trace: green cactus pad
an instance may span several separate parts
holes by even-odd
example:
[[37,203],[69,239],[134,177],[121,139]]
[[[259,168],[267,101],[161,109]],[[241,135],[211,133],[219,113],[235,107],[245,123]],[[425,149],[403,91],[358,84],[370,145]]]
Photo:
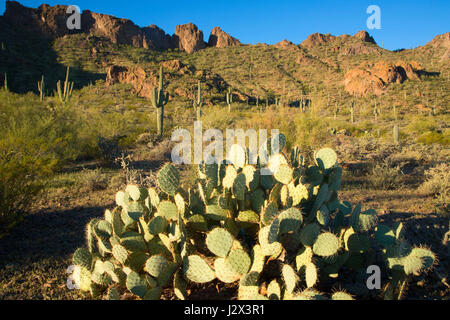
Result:
[[339,190],[341,186],[341,182],[343,171],[341,167],[335,167],[330,173],[328,177],[329,189],[329,190],[337,192]]
[[270,201],[264,209],[261,218],[262,223],[267,226],[271,224],[277,218],[279,214],[278,207],[275,201]]
[[151,301],[160,300],[162,292],[162,288],[160,287],[156,287],[154,288],[150,288],[152,289],[148,290],[143,298],[143,300],[147,300]]
[[259,214],[262,210],[264,205],[265,197],[264,191],[262,189],[258,188],[250,194],[251,206],[253,210]]
[[378,223],[378,219],[377,214],[375,210],[371,209],[366,211],[359,214],[359,218],[355,224],[354,223],[354,227],[355,231],[360,232],[367,232],[375,227]]
[[145,263],[149,257],[146,253],[142,252],[135,251],[130,253],[127,260],[126,261],[125,265],[127,266],[134,271],[138,272],[139,273],[144,269],[145,265]]
[[251,272],[256,272],[261,273],[264,267],[265,261],[265,257],[259,244],[256,244],[252,249],[251,255],[252,265],[250,271]]
[[329,148],[324,148],[315,153],[315,159],[318,166],[323,170],[328,170],[332,168],[336,165],[337,159],[337,155],[333,149]]
[[126,208],[127,209],[123,209],[127,212],[128,217],[129,217],[135,221],[139,221],[139,218],[143,215],[145,210],[143,205],[140,203],[135,201],[131,201]]
[[278,282],[274,279],[269,284],[267,288],[267,295],[270,300],[281,300],[281,288]]
[[277,169],[275,173],[274,174],[275,179],[285,185],[289,184],[292,181],[293,177],[293,169],[287,164],[281,164]]
[[218,258],[215,260],[214,267],[217,278],[221,281],[225,283],[232,283],[239,280],[241,277],[241,275],[231,269],[227,264],[224,258]]
[[154,188],[149,188],[148,191],[149,196],[151,205],[155,208],[157,208],[158,207],[160,202],[160,198],[157,192]]
[[318,278],[318,274],[317,269],[314,263],[311,262],[307,264],[305,268],[305,280],[308,288],[312,288],[316,283]]
[[211,281],[215,279],[215,273],[211,268],[200,256],[196,255],[191,255],[183,259],[183,269],[185,277],[191,281],[197,283],[206,283]]
[[122,207],[126,207],[125,194],[125,192],[121,191],[120,191],[116,193],[116,197],[115,198],[117,206]]
[[180,216],[184,217],[186,208],[186,204],[182,196],[178,193],[177,193],[174,198],[176,206],[177,206],[178,212],[182,215]]
[[282,165],[287,165],[288,163],[287,159],[286,158],[283,154],[279,153],[270,155],[267,166],[270,171],[274,174],[277,172]]
[[375,239],[379,244],[385,248],[392,246],[395,242],[396,240],[394,232],[389,228],[387,226],[383,225],[379,224],[381,225],[378,225],[375,234]]
[[259,296],[259,289],[258,285],[259,277],[259,273],[255,272],[250,272],[241,278],[240,283],[239,281],[238,298],[240,300],[253,300],[256,298],[255,297]]
[[271,226],[268,226],[261,228],[258,235],[259,242],[261,246],[262,252],[265,256],[275,256],[280,254],[282,250],[282,246],[281,243],[277,242],[269,242],[269,235]]
[[316,242],[314,243],[313,250],[314,254],[315,254],[322,257],[326,257],[331,256],[336,254],[339,249],[339,240],[334,234],[327,232],[320,234],[317,238]]
[[237,176],[237,172],[235,167],[232,165],[228,165],[225,170],[225,176],[222,182],[223,187],[226,189],[232,189],[234,182]]
[[227,218],[228,214],[228,211],[221,208],[220,206],[216,205],[208,205],[206,208],[206,216],[210,219],[217,221],[223,221]]
[[260,183],[263,188],[263,189],[268,190],[272,189],[272,188],[276,182],[273,176],[274,175],[266,175],[262,174],[260,177]]
[[208,225],[206,219],[204,215],[196,214],[194,215],[192,215],[187,221],[187,226],[190,230],[194,231],[205,232],[209,230],[208,227]]
[[173,276],[179,267],[180,266],[176,263],[172,262],[169,261],[167,266],[158,278],[158,285],[161,287],[166,287],[171,281]]
[[141,251],[143,252],[147,250],[147,247],[145,242],[141,234],[134,232],[127,232],[122,235],[121,240],[121,245],[125,247],[127,250],[134,251]]
[[317,221],[323,226],[327,226],[330,220],[329,211],[327,207],[328,206],[322,205],[318,211],[317,210],[316,217]]
[[290,189],[290,194],[293,200],[292,206],[296,206],[303,202],[301,201],[308,200],[309,196],[309,192],[307,186],[302,184],[299,184],[296,186],[291,190]]
[[160,233],[164,232],[165,229],[167,225],[167,221],[164,217],[160,216],[157,216],[155,217],[149,221],[148,225],[148,229],[149,233],[153,235],[157,235]]
[[242,173],[241,173],[237,175],[234,181],[232,188],[233,195],[239,200],[245,200],[245,194],[247,190],[246,183],[246,178],[244,174]]
[[350,218],[350,226],[352,226],[354,230],[358,230],[359,218],[359,217],[361,213],[361,205],[359,204],[357,204],[353,210],[351,215]]
[[280,234],[283,234],[291,232],[295,232],[300,229],[303,221],[303,217],[301,212],[299,209],[295,208],[289,208],[281,213],[278,218],[280,222],[280,231],[279,229]]
[[174,292],[175,296],[179,299],[182,300],[186,300],[187,296],[187,283],[184,279],[181,272],[177,271],[175,274],[173,282]]
[[307,246],[312,247],[316,241],[317,238],[320,232],[320,226],[315,223],[305,225],[301,230],[300,233],[300,240],[304,246]]
[[112,220],[111,225],[112,223],[113,232],[116,236],[120,236],[123,233],[125,225],[124,224],[122,220],[120,212],[118,210],[114,210],[112,213]]
[[331,297],[332,300],[354,300],[354,298],[349,294],[343,291],[339,291],[341,292],[335,292]]
[[322,173],[321,172],[319,167],[315,166],[311,166],[307,168],[305,172],[306,176],[306,180],[302,182],[310,184],[312,186],[316,186],[320,185],[323,181],[324,178]]
[[225,259],[225,263],[228,268],[234,272],[242,276],[243,275],[247,274],[251,266],[251,260],[249,256],[244,250],[238,249],[233,249]]
[[178,211],[177,207],[173,202],[169,201],[161,201],[157,209],[157,215],[161,216],[168,220],[177,221],[178,219]]
[[112,253],[115,259],[119,261],[120,263],[124,264],[128,257],[128,253],[125,247],[124,247],[120,245],[114,245],[112,248]]
[[206,240],[206,244],[209,250],[214,254],[220,257],[225,258],[229,253],[233,244],[234,240],[233,236],[224,228],[216,228],[207,235]]
[[259,224],[259,220],[260,218],[258,214],[253,211],[249,210],[245,210],[247,211],[241,211],[235,221],[239,224],[238,225],[245,229],[250,228],[254,226]]
[[179,173],[177,169],[172,165],[168,163],[158,172],[157,177],[157,183],[161,190],[171,196],[175,196],[179,187],[180,181]]
[[95,224],[94,228],[96,236],[99,237],[107,239],[108,238],[112,235],[112,225],[106,221],[104,220],[100,220]]
[[127,275],[126,284],[127,289],[132,293],[142,298],[144,297],[147,291],[147,283],[144,277],[141,276],[137,273],[133,271]]
[[288,293],[293,293],[294,290],[299,279],[295,271],[290,265],[286,264],[284,264],[282,268],[282,276]]
[[436,257],[434,253],[430,250],[425,248],[418,247],[414,247],[411,251],[410,255],[412,256],[419,257],[422,261],[422,268],[426,270],[432,268],[436,261]]
[[89,270],[90,270],[92,262],[92,256],[90,252],[87,249],[83,248],[78,248],[75,252],[72,260],[74,265],[77,265],[85,268]]
[[148,197],[148,191],[145,189],[138,187],[140,186],[134,185],[128,185],[125,190],[126,193],[130,196],[133,201],[142,201],[146,198]]
[[146,261],[145,266],[145,271],[149,273],[152,276],[156,278],[160,277],[163,272],[164,274],[164,272],[168,266],[169,262],[166,258],[160,255],[153,255]]
[[246,185],[247,189],[251,192],[258,188],[260,182],[259,181],[259,172],[254,166],[250,165],[245,165],[242,171],[246,178]]
[[312,248],[310,247],[302,247],[297,254],[296,259],[296,263],[297,271],[299,272],[304,268],[310,263],[312,262],[313,254]]

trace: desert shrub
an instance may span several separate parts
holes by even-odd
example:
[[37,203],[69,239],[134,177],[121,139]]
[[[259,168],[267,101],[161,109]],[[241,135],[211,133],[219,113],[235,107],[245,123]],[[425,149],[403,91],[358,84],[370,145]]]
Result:
[[385,190],[389,190],[398,188],[403,185],[404,179],[399,165],[394,165],[389,161],[387,160],[380,163],[375,163],[369,172],[367,179],[370,186],[376,189]]
[[436,205],[448,214],[448,205],[450,201],[450,167],[446,162],[431,168],[425,172],[426,181],[420,186],[420,190],[428,194],[432,195],[436,197]]
[[429,131],[420,135],[417,140],[418,142],[426,145],[435,144],[440,144],[446,146],[450,145],[450,135],[448,131],[442,132]]
[[[375,210],[363,210],[361,206],[339,201],[338,197],[343,169],[337,165],[337,155],[327,147],[307,157],[300,155],[300,149],[294,147],[289,158],[280,153],[272,155],[269,164],[274,175],[262,175],[261,166],[249,165],[243,149],[236,153],[233,164],[202,164],[198,166],[198,178],[191,188],[180,187],[180,172],[171,164],[164,165],[157,174],[157,188],[147,188],[132,184],[116,194],[116,209],[105,211],[104,219],[92,219],[87,226],[87,247],[77,249],[73,255],[74,273],[73,278],[78,288],[95,298],[120,299],[122,295],[131,293],[136,299],[160,299],[163,291],[169,292],[179,299],[189,298],[188,292],[205,287],[198,285],[216,281],[236,285],[238,299],[245,300],[263,299],[292,300],[351,300],[366,294],[354,290],[354,281],[367,271],[367,266],[377,263],[386,263],[385,277],[389,281],[383,291],[385,299],[396,299],[402,296],[409,278],[431,268],[436,260],[434,253],[422,247],[412,247],[405,241],[402,223],[392,229],[379,223]],[[343,290],[331,292],[338,284]]]
[[9,150],[0,140],[0,239],[22,219],[25,212],[35,198],[43,188],[44,180],[52,171],[53,163],[34,156]]
[[83,169],[78,178],[78,184],[83,192],[88,192],[103,190],[108,187],[108,180],[106,176],[99,167],[92,170],[87,169]]

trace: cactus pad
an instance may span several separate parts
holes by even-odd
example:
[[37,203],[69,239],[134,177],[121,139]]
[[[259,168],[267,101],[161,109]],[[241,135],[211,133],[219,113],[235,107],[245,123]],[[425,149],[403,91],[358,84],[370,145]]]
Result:
[[144,297],[147,291],[147,283],[144,277],[141,276],[137,273],[133,271],[128,274],[126,281],[126,286],[129,291],[138,296],[142,298]]
[[233,244],[234,240],[233,236],[225,229],[221,228],[216,228],[207,235],[206,240],[206,244],[209,250],[214,254],[220,257],[225,258],[229,253]]
[[209,282],[215,279],[215,273],[211,268],[200,256],[196,255],[191,255],[183,259],[183,269],[185,277],[191,281],[197,283],[204,283]]
[[295,232],[301,228],[302,220],[303,222],[303,217],[301,211],[298,209],[293,207],[284,211],[280,214],[278,218],[280,222],[280,228],[279,233],[283,234],[291,232]]
[[332,168],[336,165],[337,159],[337,155],[333,149],[329,148],[324,148],[315,153],[315,158],[318,166],[323,170],[328,170]]
[[168,266],[169,262],[166,258],[160,255],[153,255],[146,261],[145,266],[145,271],[149,273],[152,276],[156,278],[160,277],[164,272]]
[[318,278],[318,274],[317,269],[314,263],[311,262],[307,264],[305,268],[305,280],[308,288],[309,288],[313,287],[316,283]]
[[161,189],[164,192],[171,196],[175,196],[177,192],[180,183],[180,179],[178,170],[172,165],[170,164],[166,164],[158,173],[157,175],[157,179],[158,185]]
[[298,281],[299,280],[297,275],[293,268],[289,265],[288,264],[284,264],[282,268],[282,274],[285,285],[288,293],[292,293],[294,290]]
[[244,250],[238,249],[233,249],[225,259],[225,264],[229,269],[238,274],[242,276],[246,274],[249,270],[251,266],[251,260],[249,256]]
[[173,202],[169,201],[161,201],[157,209],[157,215],[161,216],[168,220],[178,220],[178,211],[177,207]]
[[313,252],[317,255],[322,257],[326,257],[331,256],[336,254],[339,249],[339,240],[334,234],[327,232],[319,235],[313,247]]
[[300,232],[300,240],[304,246],[307,246],[312,247],[316,241],[317,238],[320,232],[320,226],[315,223],[311,223],[313,224],[308,224],[304,226]]
[[293,169],[287,164],[281,164],[277,169],[275,172],[274,176],[276,180],[286,185],[290,183],[292,181],[293,177]]
[[224,258],[218,258],[215,260],[214,267],[217,278],[221,281],[225,283],[232,283],[240,279],[241,275],[231,269],[226,263]]
[[92,256],[90,252],[87,249],[83,248],[78,248],[75,252],[72,260],[74,265],[77,265],[85,268],[89,270],[91,268],[92,260]]

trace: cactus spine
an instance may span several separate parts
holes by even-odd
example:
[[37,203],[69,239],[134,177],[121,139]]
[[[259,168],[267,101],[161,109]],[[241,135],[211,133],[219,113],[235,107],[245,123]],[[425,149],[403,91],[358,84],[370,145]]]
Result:
[[154,87],[151,96],[151,101],[153,106],[157,111],[157,126],[158,136],[160,140],[163,136],[164,114],[164,106],[168,103],[169,94],[164,92],[164,84],[163,69],[162,65],[160,66],[159,85],[158,89]]
[[228,107],[228,111],[231,112],[231,106],[233,102],[233,96],[231,91],[231,87],[229,87],[226,97],[226,99]]
[[42,103],[45,95],[45,89],[44,76],[42,76],[41,81],[38,81],[37,86],[38,86],[38,90],[40,94],[40,100]]
[[201,91],[201,83],[199,79],[198,81],[197,95],[194,99],[193,105],[196,111],[197,116],[197,120],[200,121],[202,114],[202,107],[203,105]]
[[67,102],[68,102],[72,94],[74,83],[69,81],[69,78],[70,68],[68,65],[66,73],[66,76],[63,89],[61,87],[61,83],[60,79],[57,83],[57,90],[58,96],[61,102],[65,104]]

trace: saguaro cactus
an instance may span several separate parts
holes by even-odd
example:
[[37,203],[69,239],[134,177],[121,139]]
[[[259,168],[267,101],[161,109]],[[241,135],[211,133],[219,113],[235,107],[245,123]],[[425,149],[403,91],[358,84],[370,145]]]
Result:
[[8,91],[7,76],[6,72],[4,78],[4,87],[6,91]]
[[159,85],[158,89],[154,87],[151,96],[151,101],[153,106],[157,111],[157,124],[158,138],[161,139],[163,135],[164,110],[164,105],[168,103],[169,94],[164,92],[164,86],[163,69],[162,65],[160,66]]
[[228,111],[231,112],[231,106],[233,102],[233,96],[231,91],[231,87],[229,87],[227,95],[226,94],[226,99],[228,107]]
[[42,102],[44,98],[45,94],[45,89],[44,76],[42,75],[41,81],[38,81],[37,86],[38,86],[38,90],[40,93],[40,101]]
[[394,143],[397,144],[399,143],[399,128],[396,124],[393,128],[393,133]]
[[68,102],[68,101],[72,95],[72,94],[74,83],[69,81],[69,77],[70,67],[68,66],[67,68],[65,81],[64,84],[64,88],[62,89],[60,79],[57,83],[57,90],[58,96],[61,102],[64,103]]
[[354,115],[354,101],[352,101],[351,108],[350,107],[351,117],[351,123],[353,124],[355,122]]
[[337,115],[339,111],[339,107],[338,102],[335,103],[334,116],[334,120],[335,120],[337,119]]
[[197,95],[193,102],[193,105],[196,111],[197,116],[197,120],[200,121],[202,114],[202,108],[203,104],[201,92],[201,82],[202,81],[198,80],[198,84]]

